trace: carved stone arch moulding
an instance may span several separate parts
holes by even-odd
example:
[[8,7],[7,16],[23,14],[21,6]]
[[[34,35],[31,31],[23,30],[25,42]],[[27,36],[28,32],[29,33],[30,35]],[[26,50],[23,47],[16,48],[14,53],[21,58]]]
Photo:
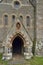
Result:
[[20,31],[19,33],[15,33],[12,37],[11,36],[9,41],[12,47],[12,43],[14,39],[18,36],[23,40],[24,44],[25,47],[26,41],[24,37],[24,33],[23,35]]

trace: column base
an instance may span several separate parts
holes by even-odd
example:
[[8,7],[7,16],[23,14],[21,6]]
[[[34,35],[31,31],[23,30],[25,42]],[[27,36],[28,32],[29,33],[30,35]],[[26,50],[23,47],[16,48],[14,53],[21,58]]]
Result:
[[4,53],[2,59],[3,60],[8,60],[12,59],[12,53]]

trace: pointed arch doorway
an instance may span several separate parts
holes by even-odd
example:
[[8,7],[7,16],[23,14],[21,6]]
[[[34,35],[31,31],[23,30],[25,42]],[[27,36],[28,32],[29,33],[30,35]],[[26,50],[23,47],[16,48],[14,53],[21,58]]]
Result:
[[23,55],[24,49],[24,42],[21,36],[17,35],[14,39],[12,43],[12,53],[13,57],[15,55]]

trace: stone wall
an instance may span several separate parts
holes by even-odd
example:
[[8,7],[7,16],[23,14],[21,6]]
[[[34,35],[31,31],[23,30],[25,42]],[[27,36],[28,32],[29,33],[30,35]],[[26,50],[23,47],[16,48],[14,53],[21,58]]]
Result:
[[[33,29],[32,31],[33,27],[33,23],[34,17],[33,13],[34,15],[33,8],[30,4],[28,0],[27,1],[23,0],[20,0],[22,6],[17,10],[14,6],[14,2],[13,4],[14,0],[13,1],[11,0],[3,0],[0,4],[0,41],[3,37],[3,40],[5,36],[5,39],[8,32],[10,28],[11,30],[12,20],[12,15],[15,14],[17,20],[18,18],[19,20],[19,16],[22,15],[23,15],[23,23],[28,31],[29,31],[29,34],[32,38],[33,40]],[[30,27],[26,27],[26,16],[29,15],[30,17]],[[8,16],[8,25],[6,26],[4,26],[4,15],[7,14]],[[31,35],[30,33],[31,31]],[[24,22],[25,22],[25,23],[24,24]],[[3,30],[2,31],[2,29],[3,29]]]
[[36,51],[36,55],[43,56],[43,0],[37,0],[37,14],[36,18],[37,22],[36,20],[37,24],[37,38]]
[[[14,6],[14,1],[16,0],[3,0],[0,4],[0,41],[4,42],[6,37],[8,34],[9,30],[11,30],[12,22],[12,15],[14,14],[16,16],[16,20],[20,18],[19,17],[21,14],[23,17],[23,21],[22,21],[25,27],[29,34],[29,35],[32,39],[32,41],[34,37],[32,36],[34,35],[33,30],[33,25],[34,17],[34,13],[33,8],[29,2],[29,0],[19,0],[21,4],[20,8],[18,9],[17,10]],[[37,8],[36,12],[37,10],[36,16],[37,28],[36,26],[37,30],[36,33],[37,31],[37,46],[36,47],[38,46],[41,47],[43,46],[40,45],[40,40],[42,45],[43,43],[43,0],[37,0]],[[9,15],[8,16],[8,25],[6,26],[4,26],[4,19],[3,19],[5,14]],[[27,27],[26,24],[26,16],[29,15],[30,17],[30,27]],[[42,47],[40,50],[38,49],[36,48],[36,54],[38,55],[39,52],[39,56],[40,54],[40,52],[41,54],[42,56],[43,54],[42,53],[43,53],[43,52],[42,52],[43,50],[43,49]],[[1,42],[0,43],[1,44],[3,45]],[[38,50],[38,53],[37,52]],[[42,51],[41,50],[42,49],[42,50]]]

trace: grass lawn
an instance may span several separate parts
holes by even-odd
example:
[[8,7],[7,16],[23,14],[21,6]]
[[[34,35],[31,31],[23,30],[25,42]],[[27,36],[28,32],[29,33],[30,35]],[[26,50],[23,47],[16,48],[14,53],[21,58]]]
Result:
[[[43,65],[43,57],[35,57],[29,60],[26,60],[25,64],[16,64],[19,65]],[[0,54],[0,65],[9,65],[7,63],[10,61],[2,61],[2,54]]]

